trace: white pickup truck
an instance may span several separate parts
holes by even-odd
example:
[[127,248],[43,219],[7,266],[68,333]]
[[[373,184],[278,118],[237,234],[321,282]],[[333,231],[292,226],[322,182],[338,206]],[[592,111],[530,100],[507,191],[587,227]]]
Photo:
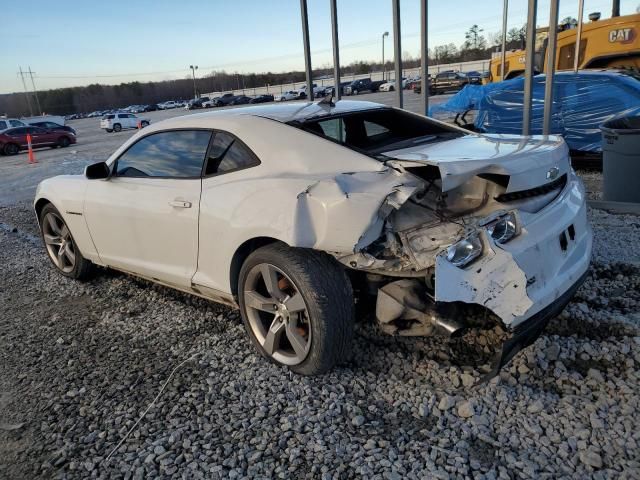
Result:
[[114,132],[119,132],[123,129],[130,128],[143,128],[147,126],[151,123],[149,119],[144,119],[130,113],[117,113],[105,115],[100,122],[100,127],[109,133]]

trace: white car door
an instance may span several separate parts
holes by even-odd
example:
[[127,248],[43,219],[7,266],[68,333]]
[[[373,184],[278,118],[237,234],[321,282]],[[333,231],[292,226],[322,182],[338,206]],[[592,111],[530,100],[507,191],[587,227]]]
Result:
[[86,192],[84,213],[94,244],[102,261],[107,265],[162,281],[175,286],[188,288],[197,265],[199,208],[202,182],[202,170],[211,134],[209,130],[174,130],[153,133],[142,138],[132,145],[111,165],[112,175],[109,179],[93,181]]

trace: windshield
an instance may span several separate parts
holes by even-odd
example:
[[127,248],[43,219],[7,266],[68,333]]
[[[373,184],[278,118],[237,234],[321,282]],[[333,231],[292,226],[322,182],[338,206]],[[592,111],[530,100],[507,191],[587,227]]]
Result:
[[385,108],[374,109],[308,120],[302,123],[297,122],[290,124],[315,134],[357,150],[373,155],[393,149],[408,147],[420,143],[424,143],[442,140],[464,135],[459,130],[433,121],[427,118],[397,109]]

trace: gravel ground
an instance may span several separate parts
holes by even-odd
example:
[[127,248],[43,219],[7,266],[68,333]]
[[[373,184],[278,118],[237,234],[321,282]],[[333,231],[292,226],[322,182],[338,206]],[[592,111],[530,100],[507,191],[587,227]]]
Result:
[[[380,478],[640,478],[640,386],[640,264],[636,248],[640,240],[640,218],[589,211],[595,234],[594,262],[589,278],[567,309],[553,322],[538,342],[524,351],[493,382],[473,388],[500,337],[494,330],[470,335],[451,343],[438,339],[405,339],[382,336],[366,321],[359,322],[351,361],[327,375],[314,378],[299,377],[258,357],[251,348],[236,311],[110,271],[102,271],[86,284],[68,280],[55,273],[44,253],[29,205],[20,204],[0,209],[0,478]],[[120,448],[107,460],[108,456],[169,379],[165,390]]]

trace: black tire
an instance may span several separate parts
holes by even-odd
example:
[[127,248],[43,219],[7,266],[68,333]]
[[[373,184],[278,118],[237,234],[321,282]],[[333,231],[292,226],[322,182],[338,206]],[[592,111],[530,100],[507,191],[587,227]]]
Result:
[[388,91],[392,92],[393,91],[395,90],[394,87],[390,87]]
[[70,145],[70,141],[68,137],[64,136],[63,136],[59,138],[58,142],[58,146],[62,148],[65,148],[69,146]]
[[291,281],[297,293],[301,294],[306,306],[309,319],[310,339],[309,351],[303,361],[295,365],[287,365],[293,372],[304,375],[317,375],[327,372],[346,357],[351,347],[353,334],[354,306],[352,287],[344,269],[328,254],[308,249],[292,248],[280,243],[274,243],[258,249],[249,255],[242,267],[239,276],[238,295],[241,314],[247,331],[253,344],[260,354],[275,363],[283,365],[266,352],[254,334],[247,313],[245,301],[245,287],[249,273],[258,265],[269,264],[282,271]]
[[[94,271],[94,265],[88,260],[84,258],[76,244],[69,229],[69,234],[75,256],[75,263],[71,271],[63,271],[53,260],[48,251],[46,253],[57,272],[67,277],[79,280],[84,280],[89,278]],[[39,217],[39,219],[41,238],[47,251],[46,244],[44,236],[45,232],[45,218],[48,214],[52,214],[56,216],[64,222],[62,215],[59,212],[50,202],[42,208]]]
[[18,145],[13,143],[9,143],[4,145],[3,149],[3,153],[8,156],[14,155],[18,154],[20,149]]
[[114,131],[111,129],[105,129],[107,133],[111,133]]
[[141,127],[144,128],[148,126],[149,126],[149,122],[147,121],[141,121]]
[[358,93],[359,93],[357,89],[355,90],[353,90],[352,93],[354,95],[358,95]]
[[119,132],[123,129],[122,128],[121,124],[117,123],[113,125],[113,131],[115,132]]

